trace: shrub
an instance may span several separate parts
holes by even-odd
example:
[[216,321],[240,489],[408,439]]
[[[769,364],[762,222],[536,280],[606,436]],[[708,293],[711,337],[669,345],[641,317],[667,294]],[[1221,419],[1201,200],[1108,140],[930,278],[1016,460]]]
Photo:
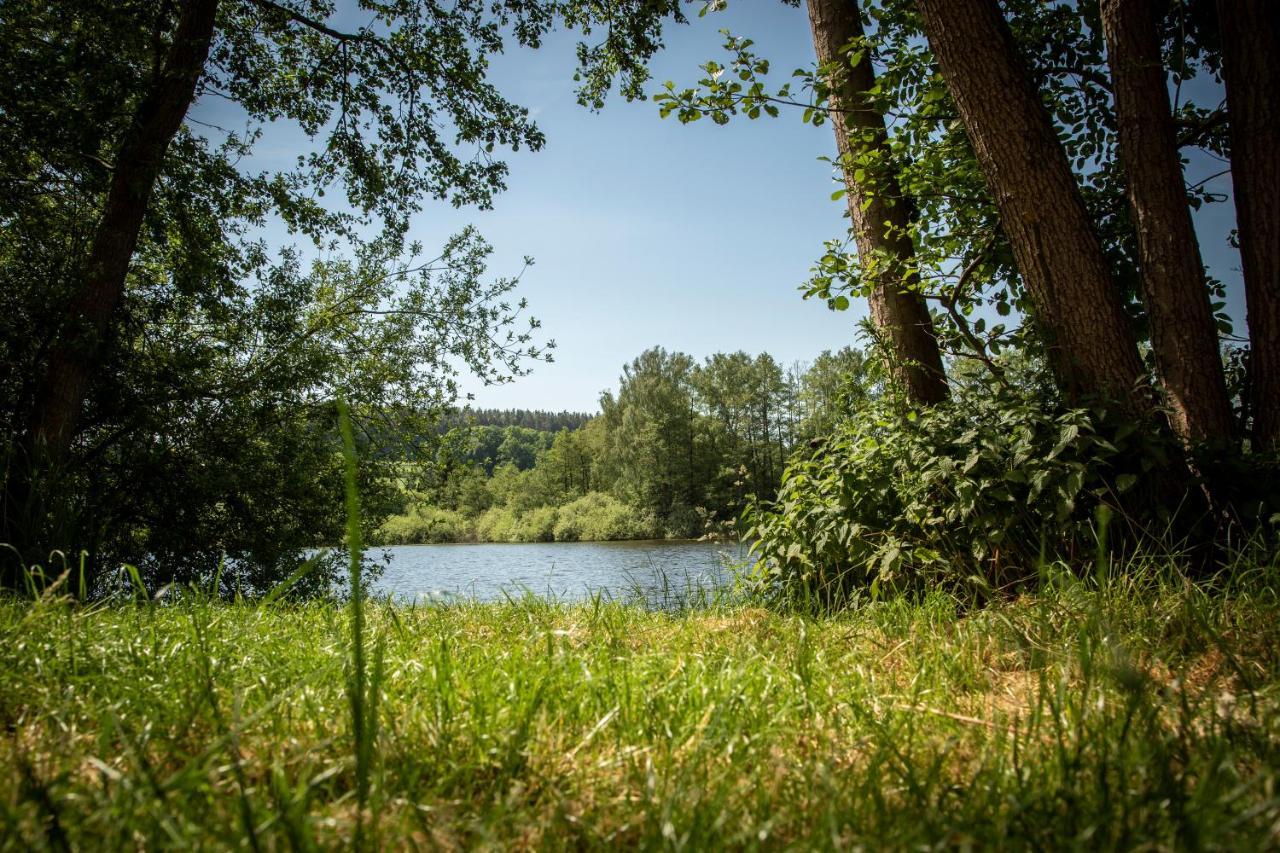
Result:
[[662,526],[662,538],[677,539],[693,538],[703,533],[703,518],[695,508],[681,502],[674,502],[670,508]]
[[650,538],[654,535],[653,525],[645,520],[638,511],[610,495],[598,492],[591,492],[560,508],[554,534],[556,541],[602,541]]
[[388,518],[378,529],[372,538],[372,544],[393,545],[472,541],[476,538],[473,524],[459,512],[420,505],[410,506],[406,513]]
[[512,532],[512,541],[527,542],[549,542],[555,540],[555,529],[558,515],[556,507],[545,506],[532,509],[518,516]]
[[514,537],[514,531],[516,524],[516,517],[513,511],[507,506],[494,506],[481,515],[477,520],[475,525],[477,540],[485,542],[501,542],[516,541]]
[[749,506],[744,516],[759,558],[753,580],[771,593],[842,594],[856,588],[956,581],[976,574],[993,586],[1033,571],[1046,548],[1052,558],[1090,554],[1096,545],[1093,523],[1096,508],[1104,504],[1122,513],[1141,505],[1149,528],[1158,528],[1175,508],[1160,495],[1144,494],[1165,477],[1150,476],[1170,467],[1178,452],[1166,438],[1126,426],[1104,428],[1098,417],[1081,408],[1047,413],[1039,400],[1008,393],[960,394],[952,401],[921,412],[906,412],[885,399],[868,403],[839,426],[817,451],[791,462],[775,502]]

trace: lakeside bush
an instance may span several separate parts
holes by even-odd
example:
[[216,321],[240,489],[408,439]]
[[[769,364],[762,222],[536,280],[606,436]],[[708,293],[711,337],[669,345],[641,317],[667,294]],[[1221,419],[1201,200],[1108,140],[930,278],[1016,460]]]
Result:
[[475,522],[476,539],[481,542],[503,542],[518,541],[512,537],[516,521],[515,513],[507,506],[495,506],[487,510],[478,517]]
[[[1170,436],[1107,421],[1087,409],[1048,410],[1040,397],[1015,393],[975,394],[960,392],[951,401],[920,411],[906,411],[888,398],[868,402],[839,424],[815,452],[792,460],[775,501],[752,504],[745,514],[760,562],[754,582],[774,594],[843,596],[856,589],[948,584],[975,580],[994,588],[1033,575],[1042,560],[1064,559],[1077,566],[1090,563],[1099,545],[1098,512],[1115,518],[1111,538],[1174,550],[1191,524],[1214,524],[1197,485],[1168,487],[1186,476],[1180,448]],[[1231,510],[1247,532],[1258,533],[1275,524],[1267,518],[1278,509],[1274,460],[1255,458],[1238,465],[1251,476],[1223,476],[1231,461],[1218,463],[1218,476],[1232,486]]]
[[557,507],[543,506],[531,509],[517,516],[512,531],[514,541],[525,542],[551,542],[555,540],[554,531],[558,515]]
[[495,542],[605,541],[662,538],[654,521],[638,510],[607,494],[593,491],[560,507],[544,506],[518,511],[510,506],[492,507],[477,518],[474,527],[474,535],[478,541]]
[[657,538],[653,521],[634,508],[605,493],[591,492],[560,508],[554,532],[556,541],[603,541]]
[[389,517],[377,530],[371,540],[371,544],[382,545],[398,545],[475,541],[475,529],[471,521],[458,512],[418,504],[410,507],[406,513]]
[[519,513],[510,506],[491,507],[475,521],[475,534],[478,540],[484,542],[547,542],[556,541],[554,532],[557,518],[556,507],[538,507]]

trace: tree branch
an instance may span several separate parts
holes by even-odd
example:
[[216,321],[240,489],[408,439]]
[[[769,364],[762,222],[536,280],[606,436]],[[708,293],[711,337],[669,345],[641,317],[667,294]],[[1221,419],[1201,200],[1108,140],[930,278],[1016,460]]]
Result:
[[1006,390],[1011,388],[1003,369],[993,361],[987,352],[985,346],[972,330],[968,322],[958,310],[957,303],[969,281],[986,261],[995,243],[995,234],[992,234],[981,248],[963,269],[947,298],[941,300],[949,315],[960,333],[973,349],[974,355],[1001,384]]

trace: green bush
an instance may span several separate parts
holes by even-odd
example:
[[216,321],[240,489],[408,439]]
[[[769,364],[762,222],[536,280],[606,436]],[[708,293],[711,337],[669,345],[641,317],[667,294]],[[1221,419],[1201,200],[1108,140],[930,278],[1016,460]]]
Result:
[[555,530],[558,513],[556,508],[551,506],[542,506],[530,510],[517,517],[513,532],[513,541],[526,542],[549,542],[555,540]]
[[476,521],[475,526],[477,540],[484,542],[500,542],[515,541],[513,534],[516,523],[516,517],[513,511],[507,506],[494,506],[482,514]]
[[759,558],[754,579],[769,592],[834,595],[858,588],[956,581],[976,575],[995,586],[1034,572],[1042,556],[1070,559],[1091,555],[1096,547],[1094,520],[1098,506],[1106,505],[1132,522],[1134,506],[1142,508],[1146,530],[1160,530],[1177,506],[1157,491],[1161,471],[1176,465],[1177,449],[1163,436],[1145,434],[1131,426],[1103,427],[1099,419],[1082,408],[1048,413],[1040,400],[1008,393],[959,394],[950,402],[921,412],[905,411],[886,400],[870,401],[843,423],[813,454],[792,461],[775,502],[750,506],[744,515]]
[[638,510],[605,493],[591,492],[560,508],[554,531],[555,541],[603,541],[654,538],[654,525],[642,516]]
[[371,539],[372,544],[391,545],[475,541],[475,531],[470,520],[459,512],[420,505],[412,505],[406,513],[388,518],[375,533]]
[[510,505],[490,508],[476,520],[476,537],[481,541],[490,542],[545,542],[554,541],[557,516],[557,508],[544,506],[517,513]]
[[674,539],[695,538],[703,533],[704,519],[697,509],[681,502],[676,502],[669,509],[663,524],[661,532],[663,538]]

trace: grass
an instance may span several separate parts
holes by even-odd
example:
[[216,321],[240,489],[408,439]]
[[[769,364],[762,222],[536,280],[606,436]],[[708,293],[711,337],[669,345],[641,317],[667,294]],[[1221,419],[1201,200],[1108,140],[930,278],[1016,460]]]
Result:
[[[571,606],[537,599],[411,608],[382,603],[218,603],[196,594],[88,607],[58,596],[0,603],[0,844],[6,849],[188,846],[307,849],[341,846],[663,848],[982,847],[1256,849],[1280,846],[1280,714],[1280,608],[1271,572],[1240,570],[1214,590],[1185,583],[1168,569],[1149,564],[1102,584],[1058,578],[1037,594],[968,611],[952,597],[883,601],[821,619],[729,603],[671,614],[601,599]],[[353,671],[352,627],[359,618],[372,658],[362,674]]]
[[537,598],[408,608],[364,599],[354,445],[344,405],[339,407],[347,467],[348,537],[352,556],[349,601],[288,602],[285,583],[261,602],[219,602],[197,591],[174,591],[157,603],[132,575],[131,598],[88,605],[65,593],[70,572],[31,599],[0,599],[0,849],[197,847],[266,849],[377,848],[911,848],[1280,849],[1280,615],[1275,566],[1236,565],[1207,586],[1189,583],[1166,561],[1137,562],[1113,572],[1101,541],[1095,569],[1085,581],[1054,567],[1043,569],[1039,593],[970,610],[948,594],[870,602],[817,618],[700,595],[698,605],[661,611],[604,598],[571,605]]

